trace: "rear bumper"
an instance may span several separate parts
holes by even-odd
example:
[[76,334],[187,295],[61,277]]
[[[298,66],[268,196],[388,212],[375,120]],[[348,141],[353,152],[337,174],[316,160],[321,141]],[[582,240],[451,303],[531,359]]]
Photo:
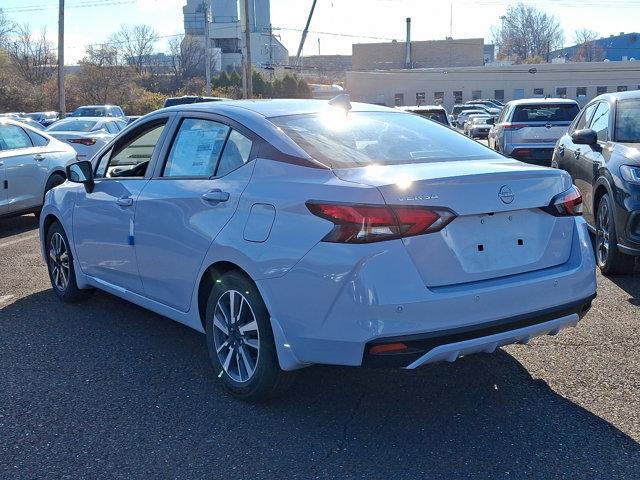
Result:
[[[441,337],[447,332],[473,332],[472,338],[453,338],[453,344],[473,340],[472,345],[466,344],[443,348],[451,357],[454,350],[467,354],[478,348],[485,352],[494,342],[500,345],[563,328],[578,318],[582,307],[596,292],[595,265],[591,243],[586,225],[582,218],[576,218],[570,256],[566,262],[557,266],[510,276],[445,287],[427,288],[400,240],[353,246],[336,244],[319,243],[284,276],[256,281],[278,330],[276,341],[279,356],[296,359],[282,368],[293,369],[310,363],[361,366],[370,345],[400,337],[429,338]],[[524,325],[509,324],[513,318],[532,318],[547,310],[554,313],[551,317]],[[508,331],[485,331],[486,326],[506,323]],[[416,357],[399,364],[405,367],[431,351],[424,348]],[[568,305],[575,305],[576,312],[562,313]],[[549,329],[542,323],[558,320]],[[424,359],[423,363],[437,361],[435,357]],[[478,340],[496,334],[501,337]]]
[[[443,361],[453,362],[459,357],[475,353],[491,353],[501,346],[517,343],[526,343],[532,338],[544,335],[555,335],[562,329],[576,326],[578,322],[590,309],[595,294],[577,302],[528,314],[508,318],[475,326],[444,331],[432,332],[427,334],[379,339],[367,344],[363,360],[363,366],[380,367],[398,366],[411,369],[427,364]],[[371,353],[371,348],[379,345],[401,343],[407,346],[407,349],[396,353]]]
[[526,163],[542,166],[550,166],[555,146],[554,144],[508,144],[504,152],[505,154],[510,156],[513,158]]

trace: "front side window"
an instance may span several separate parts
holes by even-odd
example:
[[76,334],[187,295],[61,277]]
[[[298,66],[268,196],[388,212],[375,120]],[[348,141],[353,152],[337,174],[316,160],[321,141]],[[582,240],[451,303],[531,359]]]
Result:
[[640,99],[620,100],[617,105],[616,115],[615,136],[615,140],[619,142],[636,143],[640,143]]
[[30,138],[26,132],[21,128],[15,125],[8,124],[6,125],[0,125],[0,150],[11,150],[29,148],[33,146]]
[[588,125],[591,118],[593,114],[599,103],[600,102],[598,102],[591,104],[584,108],[571,131],[571,133],[574,131],[584,129]]
[[163,177],[203,177],[208,178],[214,175],[215,169],[230,127],[221,123],[209,120],[188,118],[182,122],[173,144],[163,173]]
[[125,178],[144,177],[155,149],[158,143],[166,124],[166,119],[159,122],[154,122],[140,127],[114,146],[114,148],[101,157],[96,172],[95,178]]
[[605,141],[608,139],[609,117],[609,104],[606,102],[600,102],[596,110],[590,123],[590,128],[596,132],[599,141]]
[[269,119],[313,158],[333,168],[342,168],[358,166],[385,165],[485,159],[501,159],[498,154],[442,125],[419,116],[400,112],[355,112],[346,114],[338,110],[309,115],[294,115]]

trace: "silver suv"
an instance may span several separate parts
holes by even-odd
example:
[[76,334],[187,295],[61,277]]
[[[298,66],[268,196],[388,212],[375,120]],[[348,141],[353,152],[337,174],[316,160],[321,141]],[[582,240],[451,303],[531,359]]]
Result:
[[568,99],[525,99],[508,102],[489,134],[488,139],[488,146],[504,154],[528,163],[545,166],[550,166],[555,144],[560,137],[565,134],[569,126],[580,110],[576,101]]

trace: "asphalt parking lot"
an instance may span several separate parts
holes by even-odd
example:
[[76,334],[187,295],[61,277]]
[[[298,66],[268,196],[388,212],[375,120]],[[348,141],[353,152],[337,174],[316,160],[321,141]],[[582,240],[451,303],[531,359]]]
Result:
[[413,371],[313,367],[303,371],[292,394],[272,404],[250,405],[230,399],[216,382],[201,334],[111,296],[98,292],[81,305],[64,305],[54,298],[38,248],[37,226],[34,216],[0,220],[0,465],[0,479],[63,478],[265,478],[470,479],[636,479],[640,477],[640,275],[610,279],[599,277],[599,294],[591,311],[576,329],[533,341],[530,345],[508,347],[493,355],[478,355]]

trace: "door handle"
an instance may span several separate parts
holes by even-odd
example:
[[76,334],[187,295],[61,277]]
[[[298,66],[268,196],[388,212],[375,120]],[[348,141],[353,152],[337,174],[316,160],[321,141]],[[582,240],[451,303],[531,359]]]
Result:
[[116,202],[119,206],[128,207],[133,205],[133,199],[129,197],[121,197],[116,200]]
[[228,201],[230,197],[230,193],[217,189],[206,193],[201,196],[206,201],[215,204]]
[[35,154],[33,158],[37,161],[42,161],[46,159],[46,157],[44,155],[40,154]]
[[575,159],[578,160],[580,158],[581,154],[581,152],[579,148],[575,150]]

